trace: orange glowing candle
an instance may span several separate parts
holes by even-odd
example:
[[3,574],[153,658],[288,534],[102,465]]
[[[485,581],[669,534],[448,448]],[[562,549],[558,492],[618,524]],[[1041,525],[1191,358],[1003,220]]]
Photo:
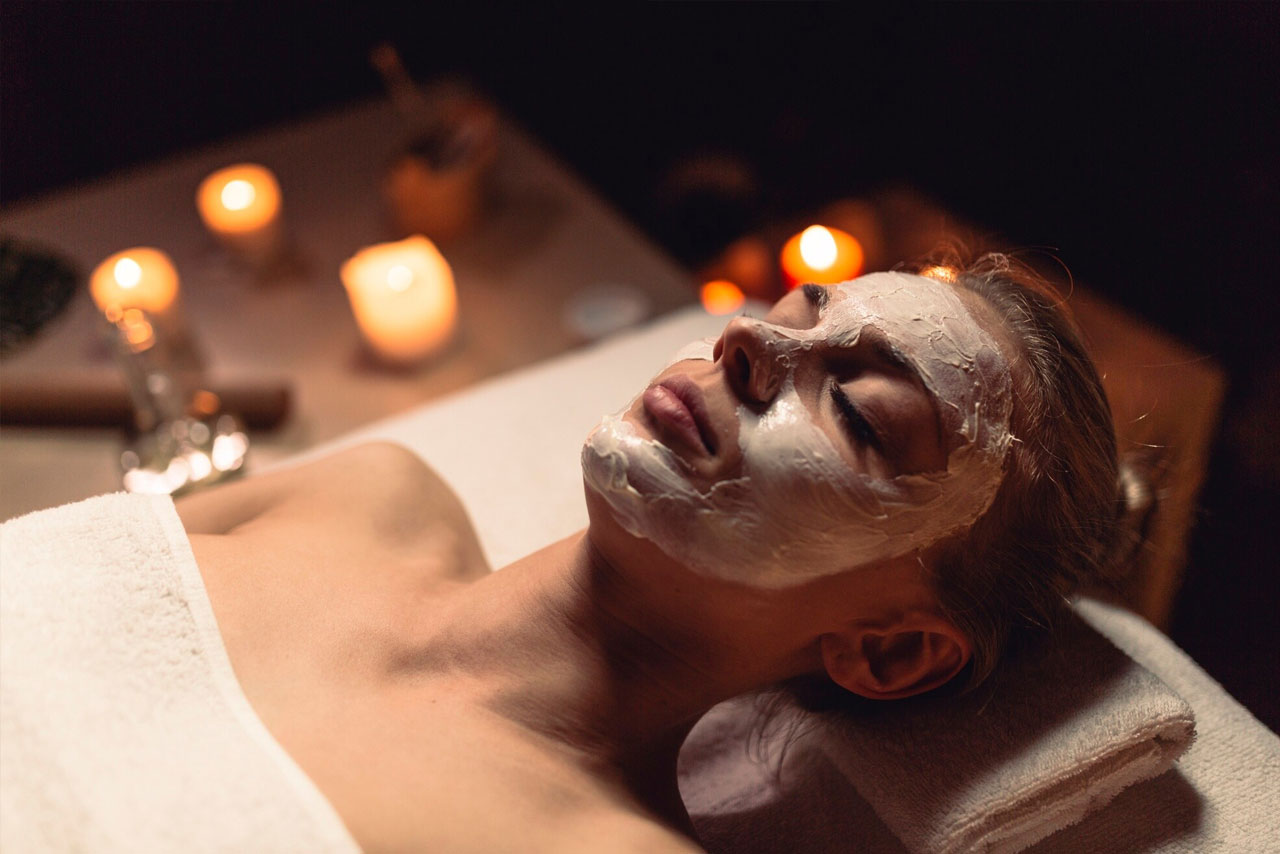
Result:
[[278,251],[280,240],[281,191],[275,175],[262,165],[244,163],[226,167],[207,176],[200,184],[196,198],[197,208],[207,228],[231,249],[254,260],[265,260]]
[[807,283],[830,285],[839,283],[857,277],[862,271],[864,260],[863,248],[852,235],[835,228],[813,225],[792,237],[784,246],[780,257],[783,276],[788,289]]
[[179,293],[179,277],[170,257],[160,250],[148,247],[135,247],[117,253],[107,258],[96,267],[90,278],[90,291],[95,304],[104,312],[138,309],[153,314],[163,314],[172,307]]
[[702,305],[709,314],[716,315],[725,315],[730,314],[738,310],[743,306],[745,299],[743,291],[735,284],[726,280],[713,280],[702,285],[700,295]]
[[398,242],[379,244],[362,249],[341,266],[340,275],[347,292],[357,324],[370,347],[385,361],[400,364],[417,362],[439,351],[450,341],[457,323],[457,305],[453,274],[448,263],[430,240],[419,235]]

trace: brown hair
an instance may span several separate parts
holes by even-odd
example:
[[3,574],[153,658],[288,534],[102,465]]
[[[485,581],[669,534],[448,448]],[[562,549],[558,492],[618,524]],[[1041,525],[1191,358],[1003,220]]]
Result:
[[1024,264],[1004,254],[988,253],[966,265],[957,263],[958,252],[951,250],[920,270],[980,296],[999,317],[1015,349],[1011,356],[1014,402],[1010,428],[1014,438],[1005,465],[1005,476],[989,511],[953,543],[945,544],[935,567],[936,590],[945,613],[969,637],[973,651],[964,686],[973,688],[988,677],[1005,648],[1040,630],[1050,630],[1070,593],[1107,577],[1117,545],[1124,505],[1120,492],[1115,434],[1110,408],[1098,374],[1063,301],[1046,280]]

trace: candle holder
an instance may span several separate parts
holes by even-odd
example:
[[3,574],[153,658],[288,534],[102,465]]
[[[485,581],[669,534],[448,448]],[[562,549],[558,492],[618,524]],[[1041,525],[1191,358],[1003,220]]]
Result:
[[155,317],[140,308],[109,308],[106,313],[109,335],[134,407],[136,434],[121,456],[124,488],[131,493],[176,494],[232,477],[242,469],[250,444],[237,418],[222,411],[219,397],[198,387],[200,372],[180,343],[165,339]]
[[411,79],[394,45],[380,44],[369,55],[403,121],[411,128],[407,143],[389,166],[383,185],[392,226],[400,238],[421,233],[436,242],[447,243],[470,232],[481,218],[485,201],[487,180],[498,151],[498,112],[492,104],[460,85],[440,81],[425,92]]
[[448,243],[472,231],[483,215],[488,176],[497,153],[497,112],[486,102],[476,97],[454,96],[442,101],[390,165],[383,187],[394,229],[401,236],[422,234],[437,242]]

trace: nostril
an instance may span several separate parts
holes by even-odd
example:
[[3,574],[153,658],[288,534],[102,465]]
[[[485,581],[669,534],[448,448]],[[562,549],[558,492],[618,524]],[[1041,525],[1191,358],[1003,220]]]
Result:
[[734,352],[734,368],[737,373],[737,378],[742,389],[749,389],[749,385],[751,377],[751,370],[750,361],[747,355],[743,349],[739,348]]
[[763,391],[765,400],[771,401],[776,395],[780,386],[780,379],[776,376],[770,376],[765,384]]

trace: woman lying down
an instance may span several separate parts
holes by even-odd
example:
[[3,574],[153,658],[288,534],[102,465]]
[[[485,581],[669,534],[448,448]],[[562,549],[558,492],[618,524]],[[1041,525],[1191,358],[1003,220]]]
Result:
[[716,341],[691,345],[622,411],[603,420],[587,438],[581,456],[590,526],[493,574],[450,487],[406,451],[390,445],[364,446],[297,469],[191,496],[178,504],[237,679],[265,726],[319,787],[365,851],[696,851],[698,845],[676,788],[676,752],[698,716],[723,699],[799,677],[821,675],[854,696],[887,701],[985,678],[1019,625],[1047,622],[1064,595],[1097,572],[1111,549],[1117,519],[1115,443],[1107,404],[1096,373],[1055,299],[995,255],[946,281],[903,273],[877,273],[832,287],[804,286],[787,295],[762,319],[734,318]]

